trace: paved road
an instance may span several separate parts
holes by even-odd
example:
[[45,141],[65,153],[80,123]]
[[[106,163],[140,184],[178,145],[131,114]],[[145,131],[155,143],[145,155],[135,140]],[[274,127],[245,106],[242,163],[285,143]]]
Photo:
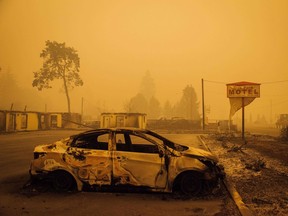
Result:
[[[219,198],[189,200],[175,199],[170,196],[166,197],[161,194],[134,194],[125,193],[121,194],[109,193],[97,193],[85,192],[69,194],[60,194],[51,192],[34,195],[33,196],[20,193],[22,187],[29,178],[28,172],[30,161],[33,156],[33,148],[39,144],[50,143],[79,132],[74,130],[57,130],[53,131],[48,131],[26,132],[0,135],[0,168],[2,171],[0,174],[0,215],[46,215],[50,214],[59,215],[134,215],[166,215],[213,215],[220,212],[221,208],[224,204],[224,200]],[[178,143],[201,147],[201,144],[195,134],[166,134],[167,137]]]
[[55,131],[45,131],[27,132],[23,132],[7,134],[0,134],[0,144],[1,148],[0,155],[0,170],[6,170],[0,173],[0,179],[10,176],[14,175],[26,173],[29,168],[30,161],[33,157],[33,150],[36,145],[54,142],[62,138],[67,137],[80,131],[68,130]]
[[[6,177],[12,176],[21,173],[21,174],[26,173],[29,168],[30,161],[33,156],[33,150],[35,146],[40,144],[51,143],[74,134],[76,134],[83,131],[71,130],[57,130],[53,131],[45,131],[25,132],[6,134],[0,135],[0,144],[1,148],[0,155],[0,170],[6,170],[0,173],[0,180]],[[186,134],[162,134],[175,142],[202,148],[203,147],[199,141],[196,135]]]

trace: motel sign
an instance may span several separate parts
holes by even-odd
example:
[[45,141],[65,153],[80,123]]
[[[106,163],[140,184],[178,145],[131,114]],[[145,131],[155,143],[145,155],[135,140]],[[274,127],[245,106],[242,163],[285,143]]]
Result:
[[259,98],[260,96],[260,85],[259,83],[255,83],[243,81],[241,82],[227,84],[227,97],[229,98],[230,102],[230,114],[229,119],[231,120],[232,116],[240,109],[242,108],[242,139],[245,140],[245,134],[244,136],[245,128],[245,116],[244,107],[250,104],[255,98]]
[[260,96],[260,84],[256,83],[246,82],[236,82],[238,83],[233,83],[227,84],[227,97],[230,98],[238,98],[236,97],[244,98],[248,97],[259,98]]

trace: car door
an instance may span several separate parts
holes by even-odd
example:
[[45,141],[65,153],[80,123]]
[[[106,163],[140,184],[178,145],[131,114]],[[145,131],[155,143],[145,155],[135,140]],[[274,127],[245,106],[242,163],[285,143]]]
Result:
[[124,132],[117,132],[114,139],[116,148],[113,152],[113,180],[115,185],[128,185],[139,186],[158,189],[165,188],[167,180],[167,174],[164,163],[164,157],[160,157],[158,146],[154,143],[149,140],[130,131]]
[[86,182],[91,185],[111,185],[112,162],[111,153],[109,149],[111,145],[111,135],[108,131],[102,132],[104,131],[85,135],[77,138],[74,142],[72,146],[67,153],[70,157],[65,156],[67,162],[69,157],[69,161],[70,165],[73,166],[77,173],[77,175],[81,180]]

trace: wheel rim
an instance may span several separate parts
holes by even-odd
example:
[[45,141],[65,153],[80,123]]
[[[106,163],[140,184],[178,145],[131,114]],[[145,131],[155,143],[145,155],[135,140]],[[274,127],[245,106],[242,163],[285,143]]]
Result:
[[54,174],[53,179],[53,185],[56,190],[61,191],[67,191],[71,189],[73,184],[73,180],[71,176],[70,175],[63,172],[58,172]]
[[202,181],[197,175],[191,174],[188,174],[184,175],[181,181],[181,190],[184,194],[192,196],[198,195],[201,192],[202,188]]

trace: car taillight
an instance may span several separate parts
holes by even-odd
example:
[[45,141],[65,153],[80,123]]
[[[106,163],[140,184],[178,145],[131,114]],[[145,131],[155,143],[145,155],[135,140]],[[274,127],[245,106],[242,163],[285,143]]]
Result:
[[46,155],[46,153],[44,152],[34,152],[34,159],[37,159]]

